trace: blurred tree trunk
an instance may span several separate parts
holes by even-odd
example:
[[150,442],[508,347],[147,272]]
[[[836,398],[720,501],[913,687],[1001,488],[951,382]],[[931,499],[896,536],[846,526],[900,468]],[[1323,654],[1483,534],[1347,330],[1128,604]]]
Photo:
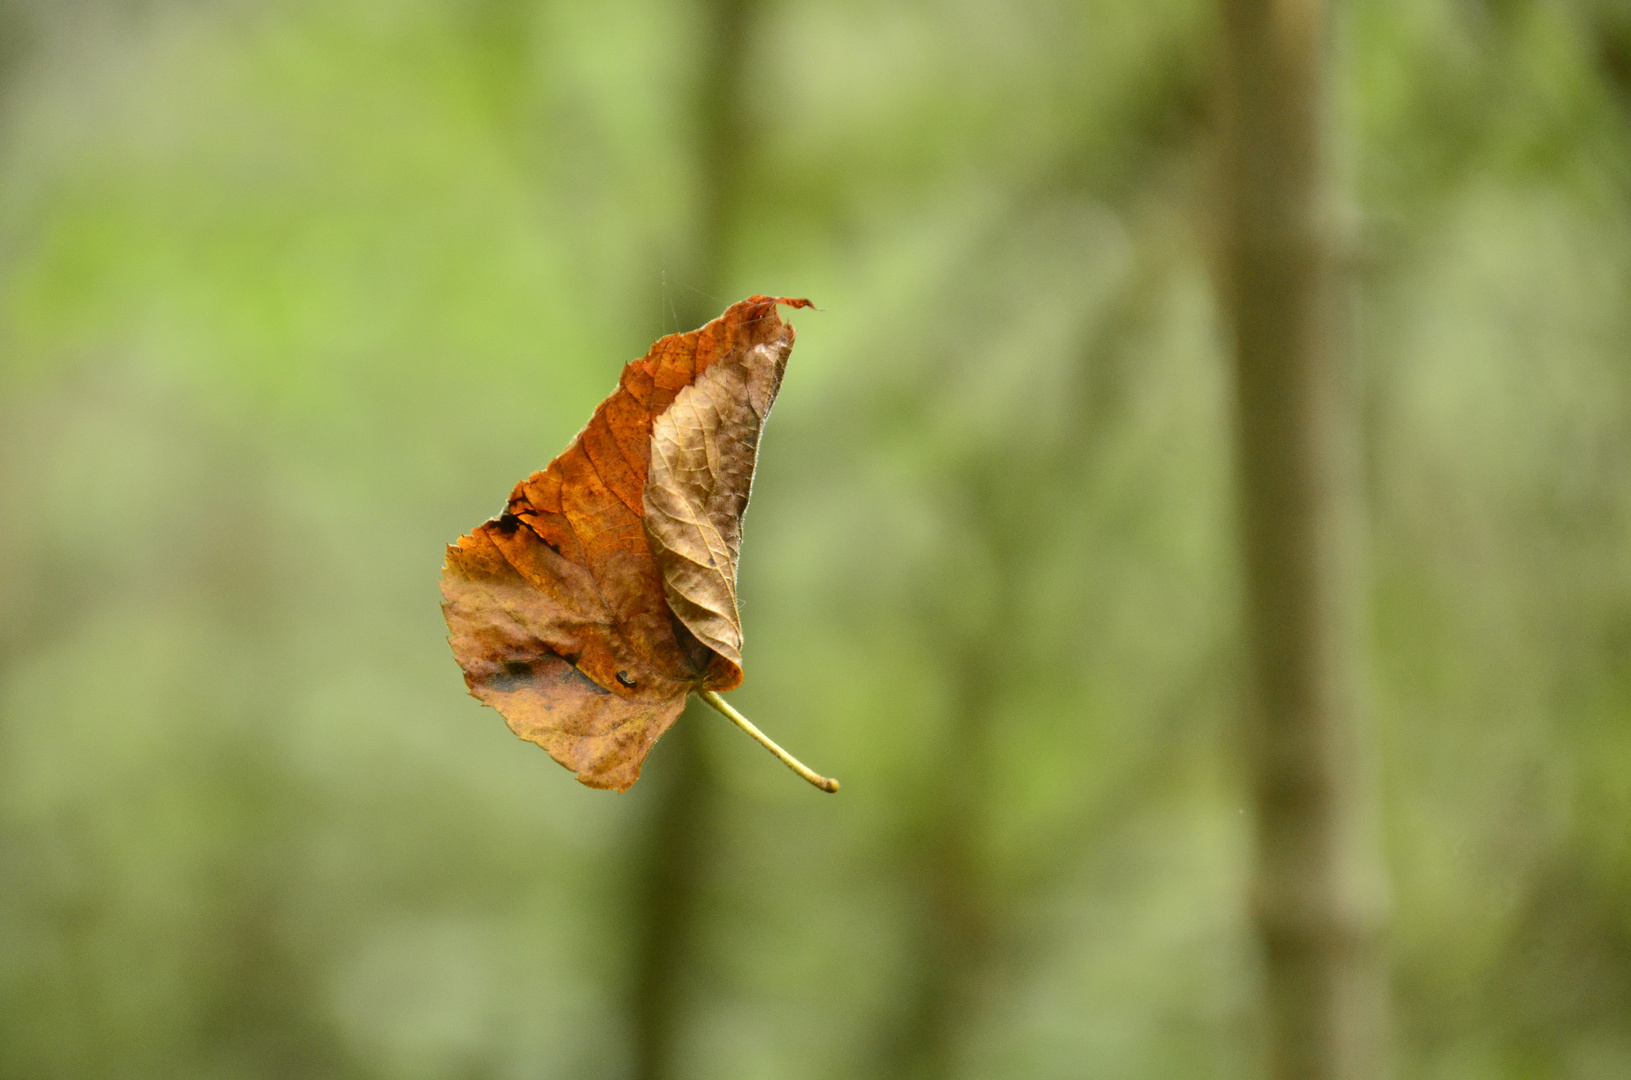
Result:
[[[663,779],[642,839],[636,920],[635,968],[630,1000],[636,1080],[669,1080],[679,1074],[678,1059],[685,1018],[694,996],[696,946],[702,920],[701,900],[721,807],[717,782],[708,769],[701,726],[714,718],[694,705],[664,737],[656,753],[663,756]],[[753,12],[753,0],[712,0],[701,8],[703,28],[695,112],[697,131],[697,223],[689,265],[672,277],[676,285],[689,286],[685,298],[664,297],[686,330],[701,324],[723,309],[705,296],[722,291],[732,219],[738,211],[738,179],[745,165],[746,124],[742,116],[740,76],[746,61],[746,31]]]
[[916,980],[907,988],[905,1013],[885,1044],[884,1074],[911,1080],[941,1080],[956,1074],[963,1034],[978,1011],[980,989],[988,976],[995,937],[1000,931],[991,906],[989,873],[978,841],[985,812],[989,718],[1001,691],[1000,659],[1011,620],[1013,552],[998,530],[991,486],[977,469],[966,490],[978,516],[970,533],[987,543],[1002,581],[997,591],[1002,605],[986,625],[946,643],[944,665],[952,692],[939,742],[940,755],[926,823],[906,849],[912,853],[913,884],[918,888],[921,917],[916,953]]
[[692,710],[669,730],[658,749],[667,759],[649,771],[662,782],[640,839],[635,919],[634,968],[629,1003],[636,1080],[667,1080],[677,1075],[678,1049],[694,984],[692,964],[701,912],[700,895],[705,884],[707,858],[712,846],[717,798],[716,785],[706,766],[698,723],[704,718]]
[[1355,589],[1357,419],[1337,322],[1342,262],[1327,171],[1325,94],[1326,22],[1322,0],[1223,0],[1227,120],[1223,286],[1233,323],[1249,686],[1249,764],[1257,827],[1252,908],[1265,962],[1270,1076],[1278,1080],[1367,1080],[1382,1074],[1386,988],[1380,945],[1382,876],[1372,838],[1368,747],[1359,710]]

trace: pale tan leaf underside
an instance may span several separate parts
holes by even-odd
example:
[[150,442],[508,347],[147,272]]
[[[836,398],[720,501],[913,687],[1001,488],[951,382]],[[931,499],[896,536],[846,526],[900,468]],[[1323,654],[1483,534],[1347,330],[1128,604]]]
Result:
[[791,326],[776,340],[755,346],[711,367],[678,394],[672,406],[656,421],[652,432],[650,465],[644,493],[645,524],[649,542],[662,573],[666,598],[676,616],[702,644],[740,666],[742,635],[736,592],[742,516],[750,495],[762,427],[779,387],[792,344]]

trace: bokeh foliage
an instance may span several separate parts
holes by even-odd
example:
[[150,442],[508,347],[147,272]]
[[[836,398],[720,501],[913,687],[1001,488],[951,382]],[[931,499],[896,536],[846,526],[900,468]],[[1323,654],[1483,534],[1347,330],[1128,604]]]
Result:
[[[626,797],[585,790],[463,694],[435,601],[442,544],[499,508],[512,482],[554,455],[648,341],[753,290],[814,297],[764,447],[741,567],[748,681],[733,701],[845,789],[831,800],[806,789],[714,716],[689,713],[724,792],[706,859],[702,963],[683,1017],[686,1076],[1248,1077],[1258,1066],[1255,968],[1242,897],[1248,838],[1234,744],[1239,695],[1227,384],[1211,287],[1215,16],[1201,0],[947,3],[768,0],[752,9],[743,107],[752,119],[717,299],[683,277],[697,231],[696,81],[707,64],[701,7],[640,1],[279,0],[11,2],[0,157],[0,1066],[8,1077],[603,1077],[628,1068],[631,883],[665,756]],[[1366,405],[1374,678],[1393,897],[1398,1075],[1436,1080],[1624,1077],[1631,1066],[1631,22],[1613,0],[1357,0],[1342,8],[1337,60]]]

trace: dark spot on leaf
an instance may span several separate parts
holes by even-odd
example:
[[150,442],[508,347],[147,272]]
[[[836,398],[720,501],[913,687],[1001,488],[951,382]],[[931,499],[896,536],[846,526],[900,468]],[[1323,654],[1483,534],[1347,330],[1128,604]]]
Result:
[[628,688],[635,688],[637,685],[637,681],[628,677],[625,671],[620,670],[616,673],[616,677],[619,683]]
[[608,695],[612,692],[601,686],[576,667],[570,667],[562,674],[561,683],[577,685],[581,690],[597,695]]
[[499,516],[496,523],[499,532],[505,536],[511,536],[517,531],[521,524],[520,518],[507,511]]
[[531,683],[533,679],[532,667],[527,661],[504,661],[502,672],[491,675],[484,681],[490,689],[504,693],[513,692]]

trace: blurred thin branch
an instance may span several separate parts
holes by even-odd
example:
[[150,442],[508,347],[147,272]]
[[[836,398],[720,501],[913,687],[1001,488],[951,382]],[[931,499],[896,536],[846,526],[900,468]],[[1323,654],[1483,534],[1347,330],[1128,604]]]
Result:
[[1374,835],[1374,761],[1368,722],[1362,713],[1358,573],[1357,399],[1345,362],[1340,247],[1328,150],[1326,9],[1322,0],[1278,4],[1257,0],[1224,0],[1227,106],[1223,293],[1233,339],[1249,693],[1246,743],[1257,827],[1252,906],[1264,958],[1269,1075],[1277,1080],[1370,1080],[1385,1074],[1387,977],[1381,938],[1385,889]]
[[[709,767],[703,725],[713,722],[709,713],[693,701],[657,749],[666,757],[664,781],[639,841],[633,984],[630,1000],[635,1080],[670,1080],[680,1075],[687,1023],[697,1013],[701,958],[697,951],[704,915],[701,907],[718,839],[723,789]],[[694,106],[697,180],[694,245],[684,278],[707,283],[690,294],[665,298],[688,315],[679,329],[688,329],[719,313],[707,306],[706,293],[722,291],[741,175],[747,161],[742,79],[747,62],[747,38],[756,7],[752,0],[705,0],[696,8],[701,27]]]

